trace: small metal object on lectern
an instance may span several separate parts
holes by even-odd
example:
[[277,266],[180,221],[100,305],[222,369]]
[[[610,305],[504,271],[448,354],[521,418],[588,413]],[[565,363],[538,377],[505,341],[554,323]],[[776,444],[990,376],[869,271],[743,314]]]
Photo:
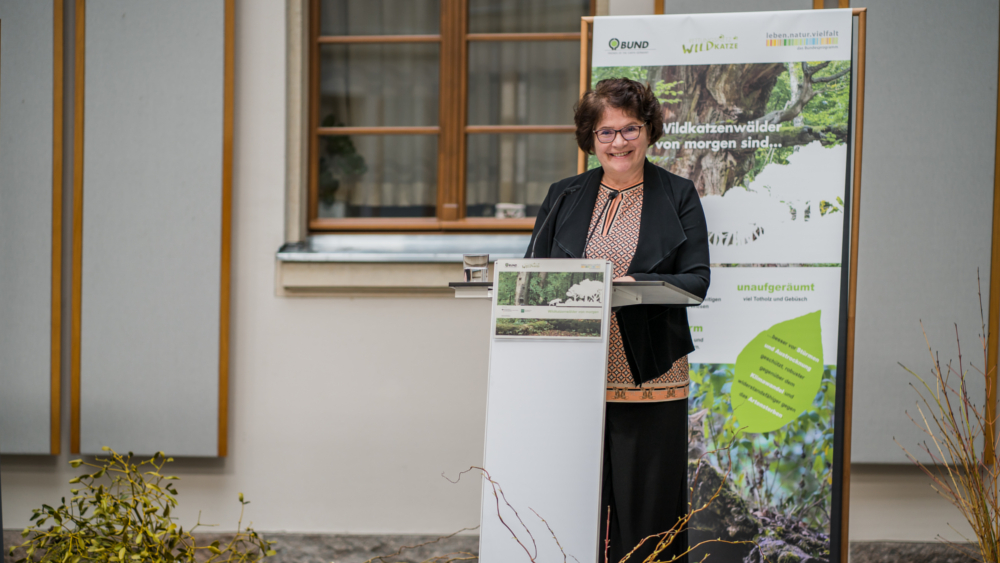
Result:
[[526,205],[522,203],[497,203],[495,206],[495,217],[499,219],[522,219],[526,217]]
[[464,282],[484,282],[488,281],[488,270],[489,254],[463,254]]

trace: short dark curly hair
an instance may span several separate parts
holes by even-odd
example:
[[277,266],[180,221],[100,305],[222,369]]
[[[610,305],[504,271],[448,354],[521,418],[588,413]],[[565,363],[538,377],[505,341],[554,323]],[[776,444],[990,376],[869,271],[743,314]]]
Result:
[[588,154],[594,154],[594,132],[607,106],[619,109],[647,124],[650,145],[655,142],[662,136],[663,116],[661,105],[649,85],[625,78],[612,78],[599,81],[593,90],[588,90],[574,108],[574,119],[576,127],[576,137],[579,148]]

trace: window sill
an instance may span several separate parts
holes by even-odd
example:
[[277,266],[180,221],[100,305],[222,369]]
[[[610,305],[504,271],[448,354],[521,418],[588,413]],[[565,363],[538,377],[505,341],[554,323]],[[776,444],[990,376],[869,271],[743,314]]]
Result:
[[462,280],[462,253],[482,253],[490,255],[490,260],[522,257],[531,236],[506,234],[488,235],[315,235],[303,243],[286,244],[277,253],[276,283],[278,296],[411,296],[450,297],[453,293],[447,283]]
[[375,231],[411,231],[448,233],[477,232],[490,232],[520,234],[530,233],[536,220],[532,218],[521,219],[469,218],[457,220],[441,220],[434,218],[319,218],[311,220],[309,224],[310,229],[317,231],[347,231],[352,232]]

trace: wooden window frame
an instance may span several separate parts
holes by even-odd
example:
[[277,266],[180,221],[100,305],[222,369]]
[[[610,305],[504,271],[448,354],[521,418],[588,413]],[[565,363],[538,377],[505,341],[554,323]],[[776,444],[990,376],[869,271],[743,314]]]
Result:
[[[575,132],[574,125],[469,125],[467,112],[468,100],[468,46],[470,42],[560,41],[580,42],[581,32],[524,33],[468,33],[468,0],[440,0],[441,10],[440,34],[414,35],[357,35],[323,36],[320,31],[320,0],[309,0],[309,44],[308,195],[308,225],[310,233],[337,232],[373,233],[377,232],[408,233],[531,233],[535,218],[517,219],[466,217],[466,144],[468,134],[566,134]],[[387,43],[439,43],[440,49],[439,121],[437,126],[404,127],[390,126],[355,127],[319,127],[319,58],[320,44],[383,44]],[[321,137],[332,135],[374,135],[436,135],[438,142],[436,217],[423,218],[318,218],[318,148]],[[590,0],[590,15],[594,15],[596,0]]]

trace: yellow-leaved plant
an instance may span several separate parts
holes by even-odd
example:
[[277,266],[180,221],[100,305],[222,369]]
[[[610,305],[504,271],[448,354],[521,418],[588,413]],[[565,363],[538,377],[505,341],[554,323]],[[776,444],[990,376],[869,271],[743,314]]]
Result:
[[45,562],[64,563],[99,562],[103,563],[162,562],[198,563],[250,563],[275,554],[271,547],[274,541],[266,541],[249,526],[242,528],[243,510],[248,502],[239,494],[241,509],[237,531],[227,544],[214,543],[198,547],[191,532],[203,525],[199,522],[188,530],[176,524],[170,512],[177,507],[177,491],[173,483],[178,477],[163,474],[162,467],[174,460],[159,452],[148,460],[134,461],[131,453],[124,456],[104,446],[110,457],[95,459],[96,463],[74,460],[69,463],[75,468],[87,467],[87,472],[70,480],[72,497],[68,501],[63,497],[61,505],[55,508],[44,504],[33,512],[30,525],[22,531],[25,542],[10,549],[11,556],[21,547],[25,554],[17,563]]

